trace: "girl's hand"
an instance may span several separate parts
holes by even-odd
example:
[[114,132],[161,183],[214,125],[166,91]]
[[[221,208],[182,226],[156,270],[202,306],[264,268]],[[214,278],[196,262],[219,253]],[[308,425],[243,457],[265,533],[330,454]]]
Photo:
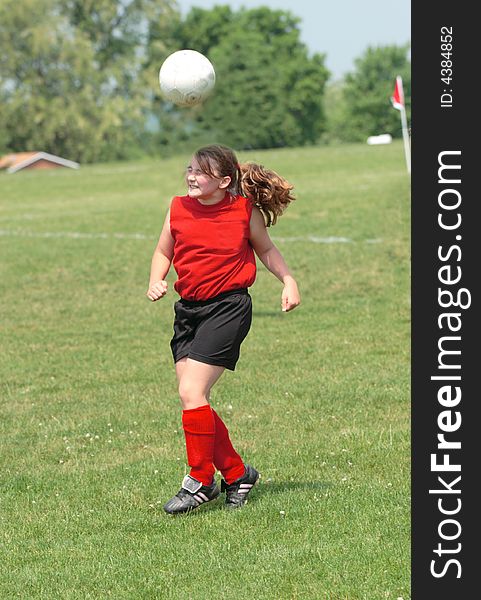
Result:
[[161,280],[151,284],[146,294],[151,301],[155,301],[161,298],[166,295],[167,291],[168,284],[165,280]]
[[281,304],[283,312],[287,312],[297,307],[300,303],[300,296],[298,288],[296,283],[293,279],[289,279],[284,283],[284,288],[282,294]]

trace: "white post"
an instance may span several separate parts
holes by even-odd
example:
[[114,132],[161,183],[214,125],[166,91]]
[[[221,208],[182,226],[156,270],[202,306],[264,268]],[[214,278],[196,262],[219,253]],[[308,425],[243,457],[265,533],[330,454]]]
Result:
[[405,156],[406,162],[407,170],[410,175],[411,172],[411,165],[410,144],[409,133],[408,131],[406,113],[404,105],[401,110],[400,109],[403,136]]

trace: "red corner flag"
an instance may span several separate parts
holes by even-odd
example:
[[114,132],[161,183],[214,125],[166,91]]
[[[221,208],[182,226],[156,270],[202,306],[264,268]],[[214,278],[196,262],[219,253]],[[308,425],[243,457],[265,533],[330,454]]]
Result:
[[402,80],[401,76],[397,76],[393,96],[391,97],[391,101],[394,108],[398,110],[404,110],[404,97]]

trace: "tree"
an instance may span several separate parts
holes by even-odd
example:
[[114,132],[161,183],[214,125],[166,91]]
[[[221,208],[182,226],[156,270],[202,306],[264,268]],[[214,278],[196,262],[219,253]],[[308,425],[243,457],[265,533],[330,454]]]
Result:
[[178,48],[191,48],[206,55],[222,41],[225,37],[229,36],[236,23],[239,19],[239,15],[233,12],[229,6],[223,5],[219,5],[209,9],[205,9],[192,7],[184,19],[180,19],[173,23],[173,33],[172,38],[177,40]]
[[388,133],[395,137],[402,137],[402,132],[398,111],[393,110],[390,100],[394,89],[396,75],[401,75],[403,79],[407,116],[410,120],[411,79],[408,55],[409,45],[399,46],[392,45],[380,47],[368,47],[364,54],[355,61],[356,70],[346,76],[345,82],[342,88],[342,103],[337,105],[331,114],[332,120],[330,124],[330,136],[346,141],[365,141],[368,136],[383,133]]
[[[308,56],[307,48],[300,40],[299,19],[288,12],[261,8],[234,12],[227,6],[218,6],[211,10],[193,8],[184,20],[176,9],[175,0],[3,0],[0,6],[0,151],[43,150],[82,162],[125,158],[146,147],[153,134],[156,116],[159,123],[157,141],[170,146],[177,141],[198,139],[222,141],[240,149],[302,145],[316,142],[325,127],[322,99],[328,74],[322,55]],[[204,106],[190,110],[176,108],[159,98],[158,69],[168,54],[182,48],[193,48],[209,56],[217,69],[217,84],[213,95]]]
[[[218,6],[211,10],[193,8],[184,20],[176,23],[174,37],[179,48],[191,48],[202,52],[210,58],[216,69],[216,87],[214,93],[204,106],[188,112],[183,110],[183,122],[192,135],[223,142],[239,149],[293,146],[316,142],[324,127],[325,122],[322,106],[322,98],[328,74],[322,55],[316,54],[310,59],[304,44],[300,41],[299,20],[289,12],[262,8],[233,12],[228,6]],[[186,115],[190,115],[190,122],[186,124]]]
[[151,102],[145,85],[139,85],[144,75],[142,70],[151,18],[157,22],[162,14],[171,12],[171,0],[4,0],[0,6],[0,98],[2,109],[0,116],[0,143],[5,151],[44,150],[83,162],[127,157],[138,145],[145,127],[145,112]]

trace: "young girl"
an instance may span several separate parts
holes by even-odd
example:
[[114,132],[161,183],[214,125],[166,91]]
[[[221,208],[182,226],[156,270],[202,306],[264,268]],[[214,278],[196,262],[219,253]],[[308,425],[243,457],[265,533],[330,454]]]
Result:
[[[166,277],[172,262],[178,277],[174,287],[181,298],[175,304],[174,334],[171,344],[182,408],[182,419],[190,474],[185,476],[180,490],[163,508],[169,514],[188,512],[226,492],[226,506],[230,508],[242,507],[260,474],[251,466],[244,463],[232,444],[225,424],[209,403],[210,392],[226,368],[234,371],[240,352],[240,346],[251,326],[252,308],[248,288],[254,283],[256,272],[255,253],[263,263],[283,284],[281,307],[286,313],[300,304],[300,297],[297,285],[279,251],[269,238],[266,227],[276,223],[277,218],[294,198],[291,194],[292,186],[274,172],[254,163],[239,165],[234,152],[225,146],[213,145],[197,149],[186,171],[187,196],[174,196],[152,259],[148,298],[155,302],[167,293]],[[216,468],[223,477],[220,491],[214,478]]]

